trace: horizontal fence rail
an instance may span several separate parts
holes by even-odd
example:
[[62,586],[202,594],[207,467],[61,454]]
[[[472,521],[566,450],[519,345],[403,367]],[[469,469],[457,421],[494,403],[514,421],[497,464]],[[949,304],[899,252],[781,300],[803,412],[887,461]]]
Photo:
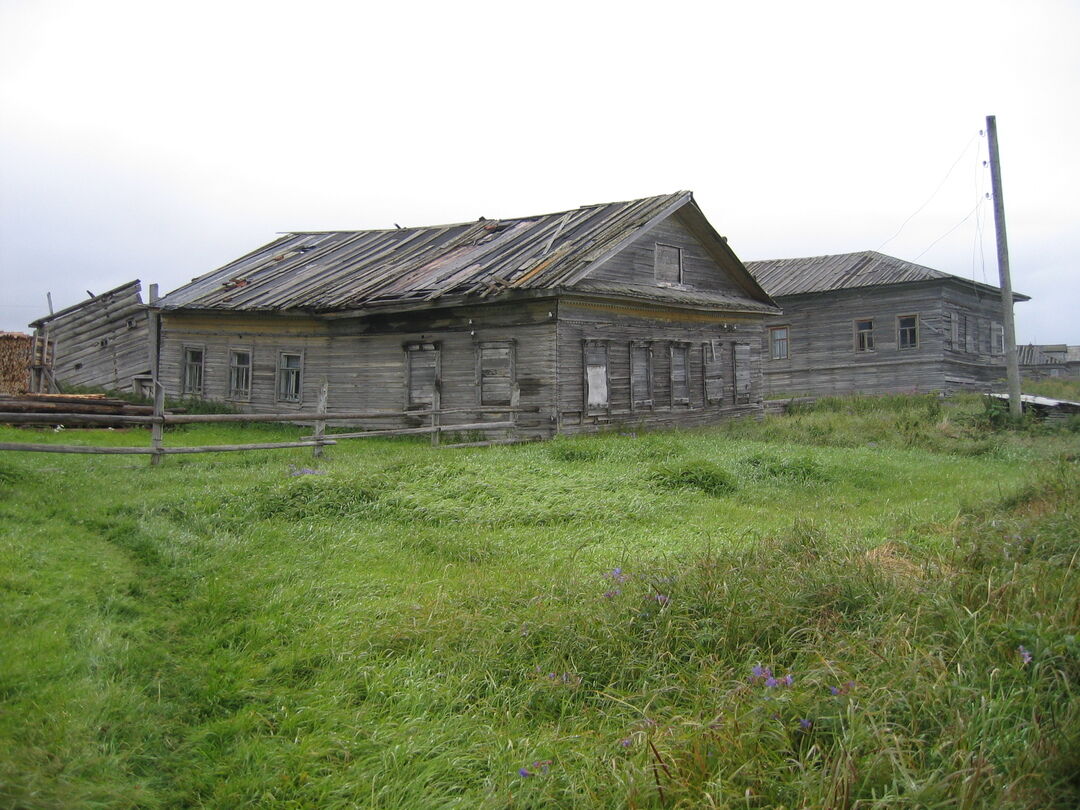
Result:
[[[169,414],[164,411],[164,397],[160,385],[156,385],[154,415],[101,414],[44,412],[32,413],[17,412],[0,413],[0,424],[90,425],[151,427],[151,446],[129,446],[113,447],[12,442],[0,442],[0,451],[119,455],[150,455],[152,464],[158,464],[165,455],[298,448],[312,448],[316,457],[321,457],[323,447],[336,445],[340,439],[431,434],[433,445],[439,445],[440,434],[517,429],[515,415],[521,413],[540,413],[541,407],[480,406],[469,408],[444,408],[402,411],[380,410],[332,412],[326,410],[326,388],[323,384],[317,412],[200,414]],[[298,441],[223,445],[165,447],[163,428],[170,425],[229,423],[273,423],[314,422],[314,435],[301,437]],[[430,420],[430,424],[418,427],[372,429],[342,433],[324,433],[328,422],[385,419]],[[462,414],[508,416],[498,421],[441,424],[441,416]],[[444,447],[469,447],[516,443],[523,439],[512,437],[458,443]]]

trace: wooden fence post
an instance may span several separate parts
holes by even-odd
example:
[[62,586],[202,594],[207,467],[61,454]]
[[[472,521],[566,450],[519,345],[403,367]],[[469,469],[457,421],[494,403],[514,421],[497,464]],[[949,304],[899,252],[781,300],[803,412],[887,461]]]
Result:
[[[324,420],[317,420],[314,425],[314,435],[315,445],[313,448],[313,458],[320,459],[324,457],[323,445],[326,423]],[[327,411],[328,387],[328,381],[324,376],[320,387],[317,405],[317,412],[324,415]]]
[[164,413],[164,404],[165,398],[164,387],[155,379],[153,384],[154,394],[153,415],[155,419],[151,427],[151,448],[153,452],[150,459],[151,466],[157,466],[161,464],[163,457]]

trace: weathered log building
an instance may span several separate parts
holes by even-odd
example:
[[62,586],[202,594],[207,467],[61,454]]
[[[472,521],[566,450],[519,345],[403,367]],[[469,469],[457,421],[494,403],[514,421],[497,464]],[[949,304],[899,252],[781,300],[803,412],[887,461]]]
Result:
[[148,312],[142,299],[140,280],[135,280],[30,323],[34,331],[31,389],[36,392],[47,392],[80,387],[132,390],[134,378],[149,373]]
[[688,191],[633,201],[597,205],[546,215],[441,226],[368,231],[290,233],[160,298],[160,378],[169,395],[219,399],[252,413],[313,409],[322,380],[327,380],[330,411],[460,409],[509,406],[538,410],[523,432],[539,435],[596,430],[612,425],[655,426],[697,425],[761,411],[761,354],[764,317],[780,312],[703,214]]
[[[985,390],[1006,377],[1000,289],[872,251],[849,254],[747,262],[747,269],[783,309],[783,314],[769,316],[763,362],[765,392],[772,396],[904,393],[968,389]],[[1027,301],[1030,297],[1014,292],[1013,301]]]

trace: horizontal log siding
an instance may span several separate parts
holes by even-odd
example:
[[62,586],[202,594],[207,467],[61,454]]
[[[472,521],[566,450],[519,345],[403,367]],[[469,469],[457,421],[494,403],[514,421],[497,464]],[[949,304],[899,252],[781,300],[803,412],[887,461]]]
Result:
[[[516,374],[512,390],[515,406],[540,408],[540,413],[517,415],[524,435],[550,435],[552,430],[555,354],[554,302],[541,301],[515,306],[490,306],[345,320],[323,320],[267,315],[203,315],[164,313],[161,379],[169,396],[179,396],[183,347],[196,346],[205,348],[204,398],[219,400],[227,398],[229,349],[250,349],[253,363],[251,401],[231,403],[242,411],[261,413],[314,409],[323,376],[328,381],[328,410],[337,412],[382,410],[401,411],[405,408],[406,366],[404,344],[412,342],[438,344],[440,352],[440,404],[441,408],[478,408],[477,353],[480,342],[513,341]],[[304,353],[302,403],[276,402],[276,369],[280,351]],[[354,423],[366,427],[415,427],[422,420],[419,416]],[[475,414],[442,415],[442,424],[478,422]],[[502,422],[506,415],[490,414],[482,418]]]
[[[941,282],[861,288],[809,295],[787,296],[777,299],[785,314],[768,318],[766,326],[789,326],[789,358],[772,360],[767,345],[764,362],[765,389],[768,396],[819,396],[858,393],[875,394],[937,391],[968,387],[984,387],[988,381],[1003,376],[1004,356],[989,356],[989,322],[1000,321],[1000,302],[962,287],[961,283]],[[987,351],[970,354],[952,348],[950,311],[979,320],[980,346]],[[919,346],[915,349],[900,349],[897,345],[897,317],[907,315],[919,315]],[[855,352],[854,324],[856,320],[873,319],[875,351]]]
[[698,239],[681,223],[676,215],[665,220],[637,239],[623,251],[587,275],[589,279],[648,285],[655,284],[655,245],[659,243],[680,248],[682,252],[683,274],[683,287],[714,292],[724,292],[742,296],[746,293],[730,280],[728,273],[720,267]]
[[[762,325],[759,318],[655,308],[648,309],[615,304],[563,301],[559,307],[559,408],[560,432],[570,433],[594,431],[613,427],[636,428],[659,428],[710,424],[741,416],[761,414],[762,383],[761,366]],[[609,410],[601,414],[584,414],[584,341],[605,340],[608,346]],[[630,344],[646,340],[652,343],[652,406],[632,407],[630,379]],[[686,344],[689,348],[689,404],[673,404],[671,385],[671,344]],[[751,348],[750,374],[751,388],[750,403],[737,405],[734,400],[733,343],[747,343]],[[713,340],[717,341],[723,373],[723,395],[720,402],[706,402],[703,362]]]
[[[47,333],[54,346],[53,375],[62,386],[100,387],[118,390],[131,390],[131,376],[149,371],[148,319],[145,306],[141,300],[139,284],[132,284],[106,297],[91,301],[84,306],[56,318],[48,323]],[[40,328],[37,334],[46,335],[46,328]]]

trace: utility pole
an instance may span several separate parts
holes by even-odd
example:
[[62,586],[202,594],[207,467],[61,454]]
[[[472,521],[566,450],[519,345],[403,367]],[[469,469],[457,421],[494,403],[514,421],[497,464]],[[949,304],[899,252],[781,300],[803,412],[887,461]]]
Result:
[[986,117],[996,237],[997,255],[1003,311],[1003,322],[1010,414],[1017,418],[1021,416],[1021,387],[1017,355],[1013,309],[1013,298],[1010,273],[1005,219],[995,116]]

